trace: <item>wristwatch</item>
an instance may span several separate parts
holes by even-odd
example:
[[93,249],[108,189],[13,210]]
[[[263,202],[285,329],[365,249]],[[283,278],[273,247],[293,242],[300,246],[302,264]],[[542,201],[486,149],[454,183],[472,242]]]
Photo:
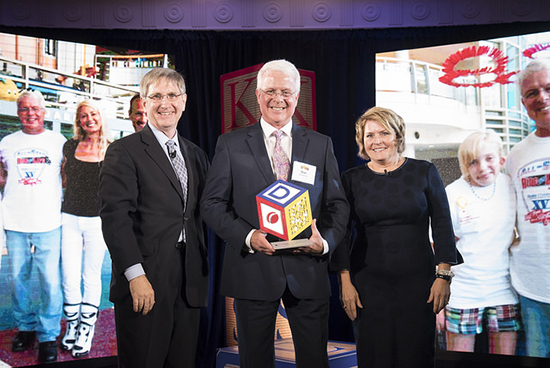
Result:
[[443,269],[437,269],[435,274],[436,278],[440,278],[445,280],[449,282],[449,283],[451,282],[454,275],[454,274],[452,271]]

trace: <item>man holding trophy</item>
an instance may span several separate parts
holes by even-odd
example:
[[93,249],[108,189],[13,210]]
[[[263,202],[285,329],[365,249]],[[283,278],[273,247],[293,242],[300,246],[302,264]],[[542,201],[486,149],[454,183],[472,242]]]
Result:
[[[329,137],[293,124],[292,119],[299,98],[300,76],[294,65],[284,60],[275,60],[265,64],[258,73],[256,94],[262,116],[257,124],[220,136],[217,143],[216,151],[203,195],[200,212],[205,221],[226,243],[221,290],[221,294],[235,298],[240,364],[241,368],[254,367],[275,367],[274,334],[277,309],[282,298],[290,324],[296,353],[296,367],[328,367],[327,347],[330,286],[328,274],[328,257],[345,235],[349,209],[341,184],[337,162],[334,156],[332,142]],[[282,240],[261,229],[256,196],[279,179],[307,190],[311,207],[312,224],[295,238],[309,240],[308,245],[277,251],[270,242]],[[282,220],[271,214],[269,221],[273,223]]]

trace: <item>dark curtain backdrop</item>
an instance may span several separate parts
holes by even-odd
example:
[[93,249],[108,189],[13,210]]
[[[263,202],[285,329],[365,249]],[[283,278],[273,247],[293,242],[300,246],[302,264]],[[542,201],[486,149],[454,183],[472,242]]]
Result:
[[[175,57],[176,69],[183,74],[187,82],[188,96],[187,109],[179,126],[180,133],[201,146],[212,158],[217,138],[221,132],[220,75],[278,58],[284,58],[294,63],[298,68],[314,71],[316,76],[317,112],[317,130],[330,136],[334,143],[335,153],[342,171],[358,164],[354,134],[354,123],[361,113],[375,104],[375,53],[380,52],[478,40],[550,30],[550,22],[531,22],[469,26],[311,31],[212,31],[59,29],[16,27],[0,27],[3,32],[130,49],[171,54]],[[224,299],[218,294],[223,252],[223,243],[210,233],[209,247],[211,282],[211,299],[202,321],[201,367],[214,367],[216,348],[223,346],[225,340]],[[337,283],[333,276],[333,293],[330,324],[330,340],[353,341],[351,326],[339,304]]]

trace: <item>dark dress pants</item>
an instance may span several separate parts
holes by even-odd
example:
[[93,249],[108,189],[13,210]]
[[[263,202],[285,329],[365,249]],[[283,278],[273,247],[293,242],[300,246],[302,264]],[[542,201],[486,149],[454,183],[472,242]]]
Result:
[[[328,333],[329,298],[311,299],[296,299],[287,288],[282,298],[291,329],[296,356],[296,368],[329,368],[327,353]],[[279,301],[261,301],[242,299],[235,299],[240,368],[275,368],[274,343],[275,325]]]
[[183,252],[175,250],[174,257],[164,263],[162,267],[172,267],[174,277],[166,282],[170,284],[169,291],[163,299],[155,301],[153,309],[146,316],[133,312],[131,297],[127,303],[115,303],[115,315],[117,338],[119,368],[130,368],[173,367],[194,368],[200,319],[200,308],[190,307],[182,295],[183,275]]

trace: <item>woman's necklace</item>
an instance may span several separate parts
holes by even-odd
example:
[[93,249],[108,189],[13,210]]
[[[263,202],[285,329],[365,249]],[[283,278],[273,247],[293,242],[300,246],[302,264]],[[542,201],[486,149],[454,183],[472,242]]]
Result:
[[396,163],[390,164],[386,166],[381,165],[377,165],[375,166],[372,160],[367,163],[367,166],[373,171],[377,173],[382,173],[386,175],[386,176],[394,170],[395,170],[401,166],[405,159],[405,158],[398,156]]
[[472,181],[468,180],[469,185],[471,190],[475,197],[483,201],[487,201],[493,198],[494,195],[496,190],[496,179],[493,183],[493,187],[491,195],[487,198],[484,198],[480,196],[475,192],[474,187],[471,183],[471,182]]

